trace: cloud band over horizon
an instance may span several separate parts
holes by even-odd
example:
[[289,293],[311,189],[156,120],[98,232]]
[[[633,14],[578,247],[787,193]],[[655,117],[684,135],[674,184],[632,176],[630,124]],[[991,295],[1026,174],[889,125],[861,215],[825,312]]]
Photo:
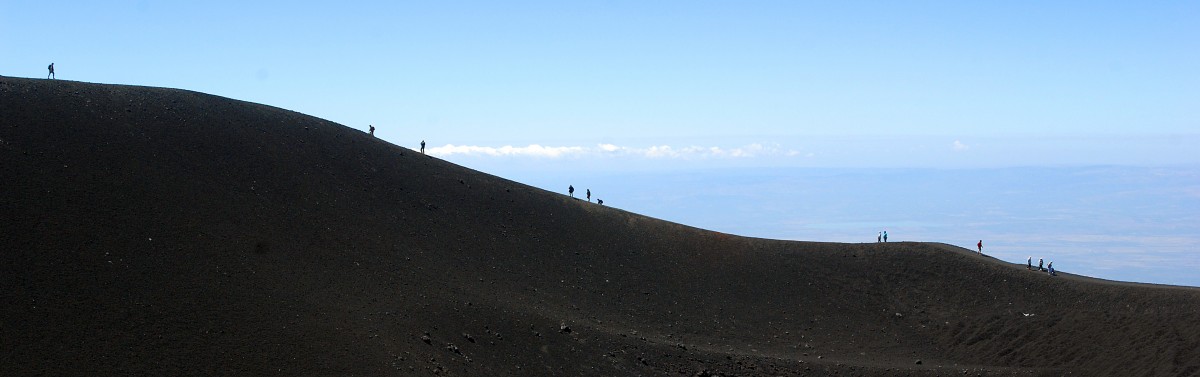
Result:
[[465,156],[521,157],[552,158],[606,156],[620,157],[627,156],[665,159],[751,158],[758,157],[800,156],[801,152],[797,150],[784,148],[778,145],[767,145],[755,143],[740,147],[726,148],[714,146],[695,146],[677,147],[669,145],[657,145],[646,147],[630,147],[604,143],[592,147],[570,146],[547,146],[532,144],[523,147],[507,145],[499,147],[448,144],[443,146],[427,148],[427,152],[431,155],[445,157],[458,155]]

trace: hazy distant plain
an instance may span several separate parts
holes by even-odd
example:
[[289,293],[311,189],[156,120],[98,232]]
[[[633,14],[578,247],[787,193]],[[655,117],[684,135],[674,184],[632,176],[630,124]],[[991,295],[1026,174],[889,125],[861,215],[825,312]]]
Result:
[[976,241],[983,240],[985,253],[1006,261],[1024,263],[1027,257],[1052,261],[1059,270],[1107,279],[1179,285],[1200,286],[1200,259],[1194,238],[1200,234],[1200,170],[1193,167],[1094,167],[965,169],[905,169],[723,168],[622,173],[618,172],[538,171],[492,167],[501,176],[565,194],[568,184],[575,185],[579,198],[589,188],[609,205],[663,219],[712,230],[748,236],[780,239],[849,242],[874,242],[879,232],[887,230],[891,241],[925,241],[944,242],[974,249]]

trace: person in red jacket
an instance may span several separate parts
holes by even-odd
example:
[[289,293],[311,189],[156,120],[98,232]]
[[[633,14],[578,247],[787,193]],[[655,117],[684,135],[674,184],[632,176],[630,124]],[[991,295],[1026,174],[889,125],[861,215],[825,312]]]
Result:
[[977,245],[977,247],[980,253],[982,253],[982,240],[980,240]]

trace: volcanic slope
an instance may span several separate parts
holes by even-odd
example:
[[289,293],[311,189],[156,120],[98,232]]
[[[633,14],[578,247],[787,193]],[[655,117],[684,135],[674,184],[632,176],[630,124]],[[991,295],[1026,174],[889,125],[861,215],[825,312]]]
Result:
[[579,200],[474,171],[385,142],[353,129],[291,111],[184,90],[0,77],[0,375],[440,375],[445,376],[584,375],[1048,375],[1179,376],[1200,374],[1200,293],[1197,289],[1118,283],[1067,275],[1050,277],[948,245],[924,243],[840,244],[753,239],[697,229]]

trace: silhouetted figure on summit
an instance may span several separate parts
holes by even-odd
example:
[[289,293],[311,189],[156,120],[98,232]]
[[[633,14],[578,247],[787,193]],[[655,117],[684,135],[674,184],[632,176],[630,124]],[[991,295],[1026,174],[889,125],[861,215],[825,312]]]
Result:
[[373,136],[374,135],[375,127],[373,125],[369,125],[369,134]]
[[574,189],[572,185],[569,185],[569,187],[568,191],[571,197],[573,197]]
[[1043,259],[1041,258],[1039,258],[1039,271],[1045,271],[1043,267]]
[[882,232],[879,232],[877,235],[877,243],[880,242],[882,242]]
[[48,72],[49,70],[48,77],[46,78],[51,79],[55,78],[54,63],[51,63],[48,67]]
[[425,152],[425,146],[426,144],[424,140],[422,140],[420,144],[420,151],[423,155]]
[[888,235],[886,231],[885,230],[882,234],[883,243],[884,242],[886,243],[888,239]]
[[980,253],[982,254],[982,240],[980,240],[977,245],[977,247]]
[[599,199],[598,198],[597,203],[602,206],[603,204],[603,200]]
[[590,203],[591,194],[590,189],[587,189],[586,192],[587,199]]
[[1032,270],[1032,258],[1030,255],[1027,260],[1027,270]]

